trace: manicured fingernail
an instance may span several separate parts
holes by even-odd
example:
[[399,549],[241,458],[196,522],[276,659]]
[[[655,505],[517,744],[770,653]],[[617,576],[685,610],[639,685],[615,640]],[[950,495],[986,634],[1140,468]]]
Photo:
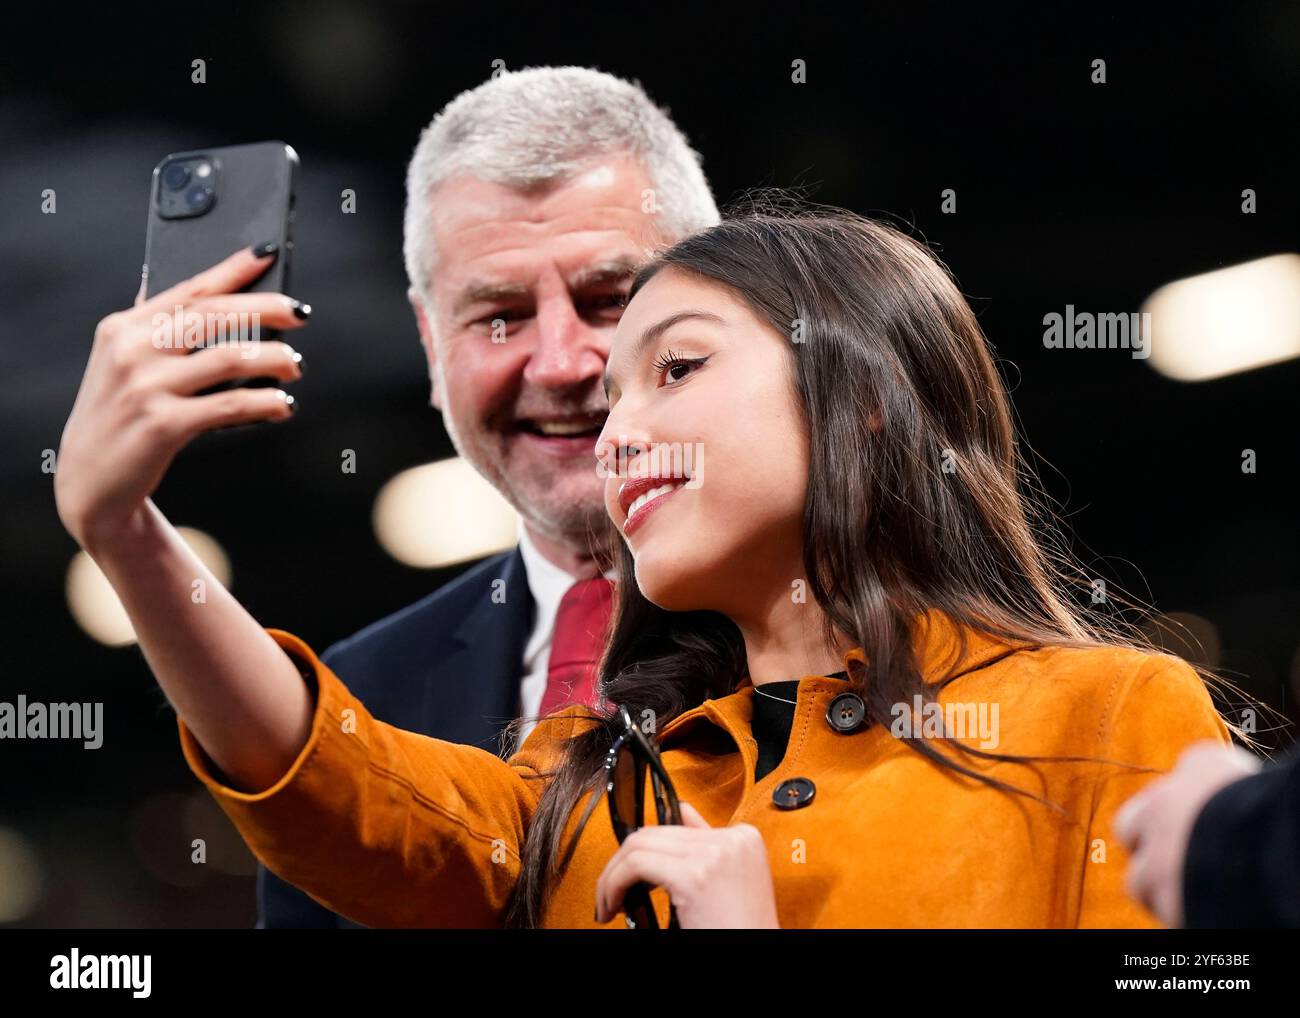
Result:
[[263,258],[275,254],[278,250],[278,243],[273,241],[252,246],[250,250],[253,256],[257,258]]
[[294,364],[298,365],[300,373],[305,370],[303,363],[303,355],[289,346],[288,351],[290,359]]
[[291,412],[296,412],[298,406],[294,396],[288,393],[283,390],[277,389],[277,394],[288,406]]
[[295,299],[291,299],[291,308],[295,316],[301,320],[305,320],[309,318],[312,312],[312,308],[310,304],[303,303]]

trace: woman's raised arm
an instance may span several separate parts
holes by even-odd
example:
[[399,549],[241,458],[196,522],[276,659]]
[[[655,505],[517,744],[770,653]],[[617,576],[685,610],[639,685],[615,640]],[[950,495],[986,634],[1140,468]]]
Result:
[[[202,564],[150,499],[176,454],[199,433],[227,425],[288,418],[292,400],[274,388],[237,388],[201,395],[195,393],[222,381],[262,375],[288,381],[300,378],[299,357],[287,344],[221,332],[231,320],[257,322],[257,328],[293,329],[305,324],[298,302],[282,294],[234,293],[263,272],[273,256],[243,249],[217,265],[148,300],[138,297],[132,308],[109,315],[99,323],[83,381],[65,429],[56,463],[55,493],[59,516],[70,533],[101,567],[126,608],[147,661],[177,713],[231,783],[250,791],[268,787],[286,771],[309,738],[313,695],[287,655]],[[196,335],[228,341],[190,354]],[[207,589],[200,604],[192,597],[197,580]]]

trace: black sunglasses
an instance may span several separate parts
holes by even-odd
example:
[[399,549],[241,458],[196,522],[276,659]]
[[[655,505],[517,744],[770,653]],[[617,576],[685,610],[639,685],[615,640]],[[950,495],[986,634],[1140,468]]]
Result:
[[[636,724],[625,706],[618,706],[624,729],[611,746],[606,760],[607,790],[612,826],[620,845],[633,832],[644,825],[645,780],[648,769],[652,782],[657,816],[659,824],[682,824],[676,793],[654,745]],[[658,929],[658,923],[650,898],[650,884],[638,882],[627,891],[623,902],[627,925],[634,929]],[[670,903],[669,929],[679,929],[675,908]]]

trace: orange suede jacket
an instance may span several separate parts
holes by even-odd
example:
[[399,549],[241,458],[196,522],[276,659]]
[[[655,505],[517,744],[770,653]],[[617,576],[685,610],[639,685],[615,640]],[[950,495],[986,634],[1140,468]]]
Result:
[[[956,754],[964,765],[1059,804],[1068,815],[938,766],[880,724],[837,733],[826,719],[831,700],[848,688],[841,679],[807,676],[800,679],[794,723],[785,757],[776,769],[755,784],[756,745],[750,732],[752,685],[683,713],[659,731],[662,758],[678,792],[714,826],[746,821],[760,829],[767,847],[782,927],[1155,927],[1161,924],[1123,891],[1127,855],[1110,827],[1117,808],[1157,774],[1101,762],[1003,762]],[[576,706],[537,726],[508,762],[482,749],[416,735],[377,721],[303,641],[273,628],[270,635],[316,680],[316,707],[309,741],[287,773],[273,787],[251,794],[227,786],[183,721],[178,724],[184,757],[266,866],[328,907],[370,927],[497,927],[520,868],[521,849],[545,781],[526,777],[548,769],[567,735],[591,724],[589,712]],[[964,744],[1009,754],[1094,757],[1166,772],[1184,747],[1200,739],[1231,741],[1200,677],[1181,659],[1126,650],[1023,647],[968,630],[963,654],[957,628],[933,611],[916,628],[917,659],[928,682],[959,674],[938,696],[940,705],[965,705],[971,721],[980,708],[992,727],[965,730]],[[618,846],[603,802],[592,812],[544,917],[547,927],[593,927],[595,881]],[[801,808],[779,809],[772,799],[792,778],[807,779],[816,792]],[[666,897],[654,892],[661,925],[666,924]],[[587,802],[585,795],[568,823],[567,840]]]

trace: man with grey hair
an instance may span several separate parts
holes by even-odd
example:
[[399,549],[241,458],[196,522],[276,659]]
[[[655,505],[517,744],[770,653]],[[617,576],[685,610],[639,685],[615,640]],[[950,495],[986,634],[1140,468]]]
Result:
[[[504,726],[516,716],[537,717],[570,701],[589,702],[610,603],[609,562],[615,536],[606,516],[594,448],[607,411],[602,379],[611,340],[634,269],[655,251],[720,220],[697,153],[664,111],[638,85],[592,69],[559,66],[503,73],[453,99],[424,130],[408,168],[404,247],[412,304],[429,367],[432,399],[457,450],[517,509],[521,522],[518,547],[475,566],[439,591],[331,647],[322,658],[381,721],[435,737],[507,752]],[[258,871],[259,928],[354,926],[262,868]]]

